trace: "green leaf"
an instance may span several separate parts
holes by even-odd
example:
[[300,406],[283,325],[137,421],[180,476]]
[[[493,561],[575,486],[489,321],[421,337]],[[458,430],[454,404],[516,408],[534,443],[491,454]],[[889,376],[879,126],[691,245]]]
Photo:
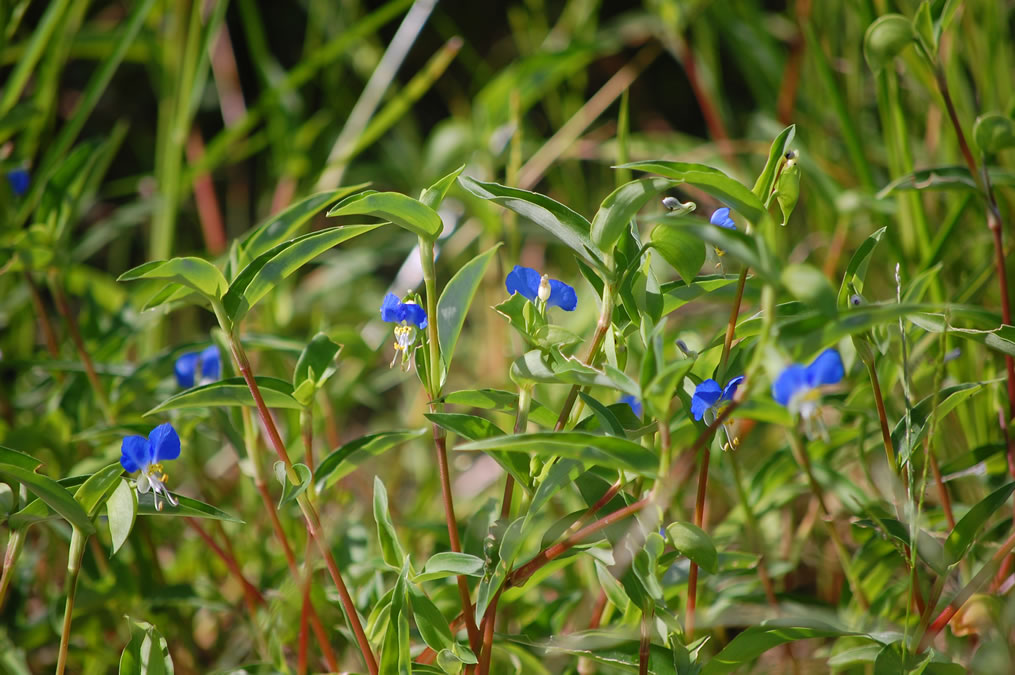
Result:
[[430,241],[436,240],[444,227],[439,215],[434,209],[417,200],[402,194],[393,192],[379,192],[368,190],[345,198],[328,211],[327,216],[332,217],[352,215],[369,215],[384,219],[402,227]]
[[753,626],[739,634],[705,665],[701,675],[718,675],[736,670],[740,665],[753,661],[765,652],[774,647],[792,641],[804,639],[848,636],[858,634],[830,627],[821,627],[778,625],[778,622],[772,621],[760,626]]
[[917,36],[914,32],[911,21],[900,14],[886,14],[875,20],[866,30],[863,45],[864,55],[869,67],[876,73],[884,68],[906,47],[915,41]]
[[598,583],[609,600],[619,611],[621,614],[625,614],[630,603],[630,599],[623,586],[609,571],[604,564],[597,560],[594,562]]
[[706,257],[705,245],[699,238],[686,231],[681,226],[659,225],[650,234],[650,243],[678,273],[685,283],[691,284],[704,264]]
[[482,417],[458,413],[424,413],[425,417],[438,426],[469,440],[479,440],[504,435],[503,431],[491,422]]
[[656,173],[676,181],[692,185],[715,197],[727,206],[741,214],[757,228],[771,223],[771,218],[761,200],[752,192],[738,182],[719,170],[702,164],[656,160],[649,160],[630,163],[615,168],[627,168]]
[[331,452],[319,465],[315,473],[315,487],[319,493],[353,471],[366,460],[379,455],[403,443],[423,436],[427,431],[426,429],[412,430],[386,431],[368,435],[352,441]]
[[[5,463],[0,463],[0,477],[11,481],[15,481],[23,485],[57,513],[85,535],[94,533],[95,529],[87,513],[78,501],[62,486],[54,480],[18,465]],[[19,463],[24,461],[19,459]]]
[[[917,551],[921,559],[937,573],[942,575],[947,573],[947,568],[942,542],[922,529],[917,531]],[[911,544],[912,538],[908,526],[894,518],[882,517],[877,520],[867,519],[855,521],[854,525],[877,530],[907,546]]]
[[765,201],[773,191],[778,167],[794,138],[795,134],[795,125],[790,125],[781,132],[771,144],[768,159],[752,190],[753,194],[760,200]]
[[611,254],[616,243],[638,211],[650,200],[654,198],[661,192],[675,185],[675,181],[659,178],[645,178],[626,183],[617,188],[603,200],[591,224],[591,240],[604,253]]
[[1015,147],[1015,120],[998,113],[987,113],[978,117],[973,128],[973,137],[981,152],[993,154],[1008,148]]
[[583,364],[576,359],[568,359],[559,362],[555,361],[547,354],[539,350],[531,350],[513,362],[510,373],[514,382],[536,382],[620,388],[615,380],[603,372]]
[[138,510],[138,502],[136,493],[131,488],[127,480],[121,478],[117,486],[106,502],[106,510],[110,535],[112,544],[111,555],[115,555],[126,540],[133,528]]
[[923,0],[915,13],[912,21],[914,33],[920,45],[927,56],[931,61],[936,60],[937,54],[937,37],[935,33],[931,13],[931,6],[929,0]]
[[117,281],[128,281],[142,279],[156,279],[169,281],[191,288],[209,299],[219,299],[225,294],[228,285],[222,273],[211,262],[195,257],[181,257],[168,260],[148,262],[121,274]]
[[312,232],[279,244],[254,259],[240,272],[229,286],[222,303],[228,317],[235,325],[257,302],[280,282],[295,272],[304,265],[329,249],[352,238],[376,229],[380,225],[350,225]]
[[470,554],[447,551],[437,553],[427,560],[422,572],[412,580],[417,583],[453,576],[465,575],[479,577],[483,576],[484,564],[483,559]]
[[42,462],[31,456],[21,452],[0,446],[0,464],[6,464],[14,466],[30,471],[34,471]]
[[867,237],[861,245],[854,253],[849,262],[837,295],[837,304],[839,308],[845,308],[849,306],[850,292],[850,284],[859,293],[863,292],[865,278],[871,257],[875,249],[887,230],[887,227],[882,227]]
[[549,500],[555,494],[561,489],[574,484],[579,475],[585,472],[585,465],[578,460],[562,458],[552,464],[538,485],[526,513],[527,520],[532,518]]
[[409,592],[409,602],[417,627],[424,642],[432,649],[437,652],[453,649],[456,645],[450,626],[447,620],[425,593],[411,584],[406,585]]
[[[255,402],[243,377],[235,377],[196,387],[174,395],[146,413],[145,417],[171,410],[200,408],[204,409],[221,406],[254,406]],[[255,380],[268,407],[300,410],[303,406],[292,397],[292,385],[284,380],[258,375]]]
[[[493,389],[477,389],[473,390],[462,390],[450,393],[438,400],[443,403],[485,409],[515,415],[517,410],[518,402],[518,396],[516,392]],[[540,425],[552,427],[556,422],[557,414],[532,398],[530,402],[529,419]]]
[[[921,169],[905,175],[891,182],[875,195],[879,199],[883,199],[898,191],[911,191],[958,189],[978,190],[978,184],[966,166],[956,165],[952,166],[943,166]],[[993,185],[1015,186],[1015,173],[1000,167],[987,167]]]
[[[927,306],[891,303],[882,305],[869,304],[839,316],[836,320],[831,321],[825,316],[815,313],[806,317],[796,317],[794,321],[780,325],[781,340],[786,347],[792,350],[797,358],[801,360],[812,357],[824,348],[834,345],[843,338],[865,332],[878,325],[894,321],[917,312]],[[745,337],[742,331],[738,330],[738,337]]]
[[273,466],[274,474],[284,488],[277,508],[281,509],[285,504],[290,503],[306,490],[312,479],[312,473],[307,465],[300,463],[294,464],[293,467],[297,474],[300,480],[299,484],[295,485],[290,481],[283,461],[276,461]]
[[375,476],[374,482],[373,513],[377,527],[379,540],[384,561],[390,566],[397,569],[401,568],[407,562],[405,554],[399,542],[389,513],[387,492],[379,477]]
[[814,309],[825,316],[834,317],[838,314],[836,292],[822,272],[810,265],[804,264],[790,264],[784,268],[781,277],[784,287],[795,297],[802,302],[809,308]]
[[174,668],[167,641],[156,628],[147,622],[134,620],[127,616],[131,639],[122,652],[119,664],[119,675],[172,675]]
[[419,200],[425,205],[435,210],[440,206],[447,193],[458,177],[465,168],[465,164],[440,179],[422,192]]
[[497,245],[478,255],[463,266],[450,280],[441,294],[437,304],[437,318],[438,339],[445,368],[449,369],[459,336],[461,332],[466,316],[492,257],[501,244]]
[[629,440],[611,436],[605,436],[582,432],[572,431],[568,432],[540,432],[503,436],[472,442],[455,448],[456,450],[473,451],[500,450],[525,453],[543,458],[566,457],[608,468],[632,471],[645,476],[653,476],[658,466],[658,459],[651,451]]
[[680,218],[673,222],[679,223],[670,227],[675,228],[679,227],[682,234],[693,236],[717,248],[733,259],[748,267],[759,277],[777,286],[780,284],[780,265],[773,259],[763,241],[751,235],[709,224],[704,224],[694,218]]
[[160,509],[155,506],[153,493],[150,491],[146,493],[137,495],[138,503],[138,514],[147,516],[188,517],[209,519],[242,524],[244,521],[201,501],[180,495],[175,492],[171,493],[178,502],[178,506],[174,506],[163,499],[159,500]]
[[932,414],[941,419],[959,405],[985,388],[982,383],[962,383],[945,387],[935,394],[930,394],[913,407],[910,416],[910,433],[907,439],[905,418],[900,419],[892,431],[892,441],[902,463],[918,448],[929,429],[929,421]]
[[1001,509],[1015,490],[1015,482],[1011,482],[996,490],[975,505],[958,521],[946,540],[944,546],[948,566],[956,564],[961,560],[972,545],[979,531],[989,519],[993,515]]
[[293,382],[294,398],[305,406],[310,404],[316,391],[321,388],[336,371],[337,367],[335,361],[343,346],[336,344],[326,333],[317,333],[306,346],[300,356],[294,369]]
[[90,518],[95,518],[104,504],[119,484],[120,478],[123,473],[123,467],[117,462],[106,466],[92,474],[78,489],[75,493],[75,498],[81,505]]
[[606,271],[605,264],[594,247],[590,235],[591,225],[584,217],[562,204],[541,194],[488,182],[481,182],[466,176],[460,176],[459,181],[464,188],[478,197],[492,201],[511,210],[541,226],[570,248],[595,269],[602,273]]
[[677,521],[667,527],[667,534],[674,547],[683,555],[711,574],[716,574],[718,570],[718,554],[714,544],[708,534],[699,527],[689,522]]
[[294,204],[274,215],[251,231],[238,246],[245,263],[257,258],[279,244],[294,237],[299,230],[326,206],[350,194],[366,187],[368,183],[344,187],[311,195]]
[[654,417],[661,418],[667,414],[672,399],[680,384],[690,371],[696,359],[679,359],[665,365],[653,378],[645,389],[643,401]]
[[623,427],[619,421],[609,408],[591,396],[582,391],[579,391],[579,396],[584,403],[588,406],[598,420],[601,428],[607,434],[624,438],[626,437],[626,433]]
[[658,559],[663,550],[664,544],[663,538],[656,532],[650,532],[646,537],[643,547],[636,553],[632,565],[632,570],[635,576],[648,596],[661,603],[664,598],[664,592],[658,578],[657,569]]

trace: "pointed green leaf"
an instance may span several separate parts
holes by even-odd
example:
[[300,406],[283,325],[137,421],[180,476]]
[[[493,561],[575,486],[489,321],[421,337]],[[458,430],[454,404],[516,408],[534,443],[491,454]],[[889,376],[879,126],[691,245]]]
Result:
[[661,192],[675,185],[676,181],[660,178],[647,178],[632,181],[620,186],[604,199],[591,224],[591,239],[602,252],[612,253],[614,247],[631,220],[642,207]]
[[470,554],[447,551],[436,553],[427,560],[423,572],[412,579],[415,583],[454,576],[463,575],[479,577],[483,576],[484,562],[481,558]]
[[90,518],[95,518],[98,514],[100,509],[119,484],[124,468],[117,462],[106,466],[97,471],[84,482],[75,493],[75,498],[81,505]]
[[[978,184],[967,168],[961,165],[941,166],[917,170],[894,180],[886,186],[875,196],[879,199],[883,199],[898,191],[911,191],[959,189],[978,190]],[[987,167],[993,185],[1015,186],[1015,172],[999,167]]]
[[[235,377],[192,388],[174,395],[159,405],[145,413],[146,417],[170,410],[199,408],[204,409],[221,406],[254,406],[255,402],[243,377]],[[302,409],[302,405],[292,397],[292,385],[284,380],[258,375],[255,379],[265,402],[269,408]]]
[[438,338],[442,359],[446,369],[449,369],[466,316],[492,257],[501,244],[498,244],[469,261],[452,277],[441,294],[437,304],[437,318]]
[[156,279],[168,281],[188,287],[208,298],[217,299],[224,295],[228,287],[224,276],[212,263],[197,257],[181,257],[168,260],[148,262],[121,274],[117,281],[128,281],[140,279]]
[[127,619],[130,629],[131,639],[122,652],[119,664],[119,675],[173,675],[174,667],[168,647],[168,643],[155,627],[146,622],[133,620],[128,615]]
[[326,457],[316,469],[315,480],[316,489],[319,493],[353,471],[367,459],[381,454],[403,443],[420,437],[427,433],[426,429],[381,432],[364,436],[348,443],[335,450]]
[[312,473],[307,465],[300,463],[294,464],[293,467],[299,477],[300,483],[296,486],[289,480],[284,462],[280,461],[276,461],[273,466],[274,472],[276,477],[283,486],[283,491],[277,508],[281,509],[284,505],[293,501],[306,490],[312,479]]
[[699,527],[689,522],[677,521],[667,527],[667,534],[671,542],[678,551],[702,568],[712,574],[718,573],[718,555],[714,544],[709,536]]
[[393,192],[379,192],[368,190],[345,198],[328,211],[327,216],[332,217],[352,215],[369,215],[384,219],[402,227],[428,240],[435,241],[444,227],[439,215],[434,209],[417,200],[402,194]]
[[464,169],[466,165],[463,165],[440,179],[423,191],[420,200],[423,204],[435,210],[439,208],[450,188]]
[[539,432],[498,437],[472,442],[456,447],[456,450],[472,451],[500,450],[524,453],[544,458],[567,457],[608,468],[633,471],[646,476],[653,476],[658,467],[658,460],[652,452],[639,444],[623,438],[573,431],[569,432]]
[[16,481],[24,486],[85,535],[94,533],[95,529],[87,513],[81,505],[65,488],[55,481],[45,476],[36,473],[19,465],[0,463],[0,477],[12,481]]
[[701,239],[686,231],[681,226],[672,226],[661,224],[654,228],[650,236],[651,246],[660,253],[666,262],[670,264],[687,284],[692,283],[705,262],[706,256],[705,246]]
[[126,479],[120,478],[117,486],[106,502],[106,510],[110,535],[112,544],[111,549],[111,555],[115,555],[126,540],[133,528],[138,510],[137,496]]
[[848,636],[857,634],[831,627],[794,626],[771,620],[764,625],[751,627],[739,634],[722,649],[712,660],[707,663],[702,671],[702,675],[718,675],[734,671],[743,664],[751,662],[769,649],[787,642],[804,639]]
[[790,147],[795,135],[795,125],[790,125],[781,132],[771,144],[768,159],[752,190],[753,194],[763,202],[768,199],[774,188],[778,167]]
[[378,536],[384,561],[390,566],[397,569],[402,568],[406,561],[406,556],[398,540],[389,512],[387,492],[379,477],[374,478],[373,513],[378,532]]
[[459,180],[463,187],[476,196],[492,201],[511,210],[541,226],[569,247],[595,269],[604,272],[606,266],[591,241],[591,225],[584,217],[562,204],[541,194],[488,182],[483,182],[463,175]]
[[[306,346],[300,356],[294,369],[293,382],[294,398],[304,405],[309,405],[315,392],[324,386],[328,379],[336,372],[337,368],[335,361],[342,348],[324,333],[317,333]],[[309,382],[309,386],[302,386]]]
[[[450,393],[440,399],[442,403],[485,409],[515,415],[518,404],[518,396],[516,392],[493,389],[475,389],[473,390],[462,390]],[[529,419],[540,425],[552,427],[556,423],[557,414],[534,399],[530,401]]]
[[996,490],[975,505],[958,521],[946,540],[944,546],[948,565],[954,565],[961,560],[972,545],[980,530],[993,514],[1001,510],[1015,489],[1015,482],[1011,482]]
[[161,508],[157,508],[151,491],[143,494],[138,494],[138,514],[147,516],[186,517],[201,518],[242,524],[244,521],[201,501],[180,495],[174,492],[171,493],[178,502],[178,507],[167,502],[164,498],[160,498],[158,503]]
[[837,295],[837,304],[841,309],[849,306],[850,290],[850,284],[859,293],[863,293],[864,282],[872,254],[888,228],[882,227],[867,237],[861,245],[854,253],[849,262]]

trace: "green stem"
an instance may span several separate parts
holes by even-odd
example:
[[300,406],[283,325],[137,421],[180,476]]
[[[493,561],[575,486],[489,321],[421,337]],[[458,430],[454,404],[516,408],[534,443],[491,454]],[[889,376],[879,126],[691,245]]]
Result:
[[66,582],[66,602],[56,671],[56,675],[63,675],[65,670],[70,636],[73,609],[76,595],[76,588],[80,571],[81,562],[87,537],[76,526],[73,530],[68,555]]
[[[584,364],[591,366],[598,355],[612,321],[615,287],[611,284],[605,284],[603,292],[601,310],[594,335],[585,359]],[[553,431],[562,431],[566,425],[578,396],[580,385],[573,385],[566,399]]]
[[[303,515],[308,533],[319,549],[338,592],[348,620],[357,641],[364,660],[371,675],[378,675],[378,666],[360,620],[356,606],[345,584],[337,563],[324,538],[318,513],[304,492],[296,498]],[[224,307],[216,300],[211,304],[222,328],[226,332],[234,360],[250,391],[269,439],[277,455],[284,465],[288,479],[295,485],[300,484],[301,480],[293,465],[270,411],[265,402],[253,374],[248,357],[226,318]]]
[[795,432],[789,432],[789,438],[792,451],[798,463],[804,470],[812,493],[818,503],[821,514],[840,561],[842,569],[853,595],[863,609],[869,608],[869,604],[862,593],[860,585],[851,568],[847,549],[832,521],[832,517],[825,500],[823,489],[815,478],[809,457],[798,436]]
[[15,568],[23,548],[25,533],[24,529],[15,529],[10,531],[9,537],[4,559],[2,574],[0,577],[0,609],[2,609],[6,596],[7,591],[12,579]]
[[[425,381],[431,412],[440,412],[443,406],[436,401],[440,397],[443,366],[441,360],[437,321],[437,289],[433,241],[420,236],[419,241],[419,251],[424,280],[427,316],[428,346],[427,371]],[[453,552],[461,553],[460,537],[455,513],[446,444],[446,433],[439,425],[433,424],[432,429],[450,547]],[[482,638],[479,627],[476,623],[468,585],[468,580],[463,574],[456,578],[471,648],[477,655],[481,653]]]

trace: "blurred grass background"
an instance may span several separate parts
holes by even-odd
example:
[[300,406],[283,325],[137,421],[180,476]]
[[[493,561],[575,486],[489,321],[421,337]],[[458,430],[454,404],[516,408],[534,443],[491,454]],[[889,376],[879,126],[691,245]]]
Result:
[[[803,170],[801,203],[784,233],[786,259],[817,264],[837,285],[852,250],[878,227],[889,226],[864,290],[869,301],[893,298],[895,262],[907,281],[927,271],[927,298],[998,308],[990,235],[974,194],[960,189],[902,193],[878,199],[878,190],[914,169],[962,163],[930,70],[909,50],[881,76],[873,75],[861,54],[864,30],[880,13],[916,11],[916,0],[646,0],[642,3],[531,0],[504,3],[314,1],[136,2],[1,0],[0,13],[0,167],[28,166],[34,186],[21,198],[0,185],[4,241],[16,240],[44,213],[65,226],[59,254],[35,266],[36,292],[13,266],[0,279],[0,442],[44,459],[52,477],[80,474],[116,458],[122,430],[151,426],[140,415],[173,391],[171,356],[188,344],[208,341],[213,318],[200,310],[140,313],[150,289],[116,285],[115,276],[140,262],[177,255],[224,256],[228,243],[296,199],[318,190],[360,183],[413,195],[463,163],[470,174],[543,192],[588,216],[624,176],[610,166],[627,160],[667,158],[715,165],[751,185],[778,130],[793,122]],[[411,268],[398,275],[416,240],[398,228],[384,228],[323,256],[316,267],[288,281],[247,320],[246,331],[258,349],[258,372],[287,378],[301,346],[319,330],[346,346],[317,424],[320,453],[371,430],[420,427],[424,401],[411,381],[388,365],[388,337],[375,312],[386,289],[413,279]],[[239,596],[189,532],[173,522],[157,530],[142,522],[130,545],[114,560],[89,555],[71,657],[89,673],[109,670],[127,633],[120,615],[146,616],[169,636],[179,672],[203,672],[247,659],[252,644],[228,608]],[[505,240],[498,264],[471,315],[449,388],[509,387],[505,366],[521,345],[505,342],[502,319],[486,308],[503,300],[503,273],[519,262],[580,282],[575,262],[540,231],[455,187],[442,210],[448,232],[437,267],[443,281],[478,251]],[[392,516],[417,554],[446,547],[436,476],[426,444],[421,441],[366,467],[327,494],[334,550],[353,570],[354,585],[366,599],[383,590],[370,568],[370,473],[381,471],[392,495]],[[187,448],[173,487],[250,518],[246,527],[224,526],[239,557],[263,586],[280,589],[272,604],[273,640],[291,646],[300,599],[257,519],[256,495],[241,477],[219,419],[183,413],[178,421]],[[1005,0],[968,0],[941,42],[942,64],[967,134],[978,113],[1015,111],[1012,41],[1015,3]],[[2,619],[0,668],[48,668],[55,653],[63,532],[35,527]],[[545,634],[561,630],[584,601],[589,568],[575,567],[550,584],[554,592],[517,601],[512,625]],[[941,461],[998,441],[999,388],[940,421]],[[670,320],[673,331],[702,345],[724,328],[731,288],[680,310]],[[103,422],[55,302],[64,290],[116,413],[116,424]],[[471,457],[457,457],[462,517],[482,509],[498,474]],[[1000,360],[967,348],[947,368],[952,381],[986,381],[1001,374]],[[729,539],[741,537],[728,477],[714,482],[713,522],[727,519]],[[591,287],[579,282],[579,311],[565,320],[570,329],[586,335],[597,315]],[[886,361],[882,378],[891,420],[904,411],[897,366]],[[787,592],[821,597],[806,558],[787,576]],[[916,363],[913,378],[920,397],[932,394],[933,363]],[[869,388],[862,386],[848,397],[849,409],[873,416]],[[971,501],[985,489],[977,477],[951,483]],[[1011,180],[997,182],[1003,216],[1011,223]],[[766,516],[768,536],[780,538],[782,500]],[[706,194],[676,191],[706,214],[716,205]],[[486,521],[476,516],[465,545],[480,549]],[[53,317],[54,341],[48,354],[38,314]],[[337,606],[318,597],[325,622],[341,623]],[[769,458],[761,449],[743,459],[749,473]],[[580,503],[574,494],[557,507],[561,516]],[[1004,473],[997,454],[987,468],[995,480]],[[1011,170],[1010,149],[993,162]],[[917,359],[937,337],[914,344]],[[553,404],[560,391],[536,395]],[[441,598],[454,606],[452,585]]]

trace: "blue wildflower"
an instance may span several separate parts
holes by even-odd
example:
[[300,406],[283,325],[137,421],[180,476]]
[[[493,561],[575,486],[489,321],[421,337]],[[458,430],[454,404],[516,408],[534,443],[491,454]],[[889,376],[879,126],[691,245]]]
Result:
[[733,399],[738,387],[744,380],[744,375],[731,378],[723,388],[714,380],[710,378],[703,381],[696,387],[691,400],[691,413],[696,421],[700,421],[708,412],[712,419],[706,419],[706,423],[710,423],[714,420],[722,406]]
[[27,169],[23,168],[16,168],[7,171],[7,179],[11,187],[12,192],[17,196],[21,196],[27,192],[30,182],[30,175]]
[[548,275],[541,275],[534,269],[516,265],[506,278],[506,287],[509,294],[519,293],[530,301],[535,303],[537,299],[544,303],[548,307],[556,306],[566,311],[576,310],[577,296],[574,288],[567,284],[557,280],[549,279]]
[[152,491],[157,511],[162,509],[158,496],[160,492],[170,504],[177,507],[178,503],[165,486],[169,476],[163,471],[162,462],[176,459],[180,456],[181,446],[179,436],[170,423],[164,423],[154,428],[147,438],[137,435],[125,437],[122,442],[120,463],[127,472],[141,471],[135,482],[140,495]]
[[730,209],[725,207],[714,210],[709,222],[714,225],[728,229],[736,230],[736,224],[730,216]]
[[641,419],[643,411],[643,406],[637,397],[628,394],[621,397],[619,402],[628,404],[635,416]]
[[810,365],[792,364],[785,368],[772,384],[772,396],[778,403],[789,408],[793,412],[799,412],[805,419],[811,417],[817,409],[818,401],[823,387],[841,382],[845,374],[844,366],[840,355],[836,349],[828,348],[818,355]]
[[220,355],[217,347],[213,345],[199,352],[192,352],[181,355],[175,362],[174,367],[177,383],[180,388],[189,388],[194,386],[195,381],[201,384],[206,384],[218,380],[221,372],[221,366]]
[[425,309],[415,302],[403,302],[394,294],[388,293],[385,297],[380,308],[382,320],[397,324],[394,330],[395,340],[395,353],[390,366],[393,366],[400,353],[402,354],[403,369],[409,370],[410,349],[415,342],[417,328],[422,330],[428,326],[427,315]]

